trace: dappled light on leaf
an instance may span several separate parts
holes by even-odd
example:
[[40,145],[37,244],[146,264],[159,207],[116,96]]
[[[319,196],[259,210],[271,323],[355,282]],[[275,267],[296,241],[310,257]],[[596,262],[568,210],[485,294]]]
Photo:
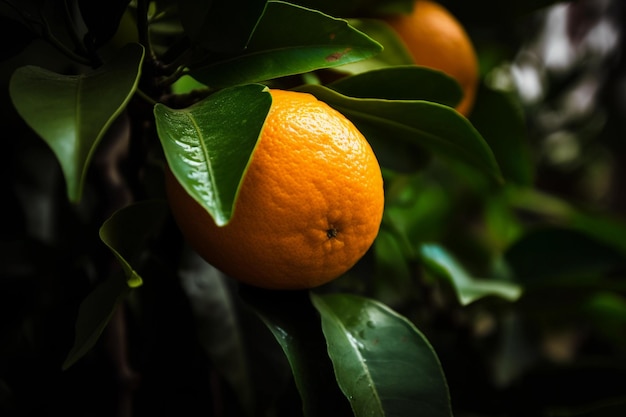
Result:
[[345,20],[334,18],[314,10],[279,1],[270,1],[251,38],[246,50],[241,54],[211,58],[210,62],[193,66],[189,70],[190,75],[211,88],[226,87],[239,84],[258,82],[301,73],[317,69],[334,67],[367,58],[380,52],[382,47],[368,36],[349,26]]
[[426,268],[436,274],[449,279],[455,290],[459,301],[462,305],[466,305],[488,296],[496,296],[512,302],[517,300],[522,294],[522,287],[513,282],[491,279],[477,279],[473,277],[460,265],[456,259],[442,247],[434,244],[423,244],[420,249],[420,256]]
[[[489,146],[468,120],[449,107],[422,100],[388,100],[348,97],[329,88],[318,85],[304,85],[298,89],[315,95],[347,116],[366,136],[376,151],[377,141],[397,141],[402,144],[415,146],[414,153],[419,154],[421,149],[425,149],[437,156],[466,164],[481,173],[498,182],[502,181],[500,170]],[[384,137],[377,137],[383,132],[388,132]],[[402,146],[398,152],[405,152],[406,148]],[[388,162],[393,169],[393,160]],[[380,164],[385,165],[384,159]]]
[[271,97],[265,86],[257,84],[251,84],[221,91],[186,109],[171,109],[159,103],[154,109],[158,132],[165,154],[169,168],[185,190],[207,210],[219,225],[225,225],[232,215],[235,198],[239,185],[259,136],[271,103]]
[[322,326],[328,347],[328,353],[333,363],[338,383],[351,404],[355,417],[367,416],[408,415],[420,410],[432,417],[451,417],[451,411],[447,384],[435,353],[427,340],[408,320],[377,301],[357,296],[342,294],[319,295],[312,293],[311,298],[322,319]]
[[112,215],[100,228],[100,237],[113,253],[121,264],[126,275],[129,287],[134,288],[142,285],[142,279],[138,271],[146,246],[155,235],[169,211],[166,204],[161,201],[144,201],[121,209]]

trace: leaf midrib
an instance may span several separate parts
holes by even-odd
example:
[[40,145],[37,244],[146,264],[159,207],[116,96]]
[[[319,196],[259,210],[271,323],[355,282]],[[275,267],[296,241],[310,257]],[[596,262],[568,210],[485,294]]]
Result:
[[[427,137],[434,142],[443,143],[454,149],[467,157],[467,160],[471,160],[473,164],[475,164],[479,168],[484,160],[471,157],[475,153],[468,154],[467,148],[460,146],[454,141],[447,140],[442,136],[436,135],[400,122],[387,118],[377,116],[371,113],[355,110],[351,108],[333,104],[333,107],[344,114],[352,114],[363,120],[369,121],[373,121],[390,125],[405,131],[419,132],[423,136]],[[500,171],[493,165],[493,161],[489,161],[490,164],[495,171]]]
[[190,112],[185,112],[193,127],[197,134],[202,153],[206,162],[206,165],[209,176],[209,180],[214,191],[215,195],[214,201],[216,212],[220,218],[219,221],[222,222],[223,220],[221,215],[223,207],[218,187],[216,181],[213,167],[209,156],[209,152],[207,147],[200,127],[193,116]]
[[[362,368],[366,377],[370,383],[368,385],[371,389],[373,395],[376,400],[376,402],[379,406],[379,416],[385,416],[384,412],[378,391],[375,387],[375,384],[368,369],[364,364],[365,360],[358,347],[353,344],[350,337],[346,336],[347,341],[354,349],[357,353],[360,362],[358,363],[362,364]],[[343,332],[342,334],[346,335],[348,334],[352,335],[343,323],[326,302],[322,300],[335,319],[336,322]]]

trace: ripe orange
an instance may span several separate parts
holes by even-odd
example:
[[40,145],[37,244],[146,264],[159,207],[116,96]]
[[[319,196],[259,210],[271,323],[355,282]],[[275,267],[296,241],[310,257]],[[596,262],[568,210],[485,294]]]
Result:
[[207,261],[231,277],[254,286],[273,289],[303,289],[316,287],[337,278],[353,266],[368,250],[378,233],[384,206],[383,182],[379,164],[368,142],[347,118],[310,94],[271,89],[272,104],[255,150],[241,184],[233,215],[229,223],[221,228],[217,226],[207,211],[188,195],[170,172],[166,176],[166,189],[173,214],[183,234],[192,247]]
[[427,0],[417,0],[410,14],[391,17],[387,21],[397,33],[406,46],[416,64],[442,71],[457,80],[464,93],[464,97],[457,107],[457,111],[467,116],[473,107],[478,81],[478,62],[475,50],[471,40],[462,25],[448,10],[438,3]]

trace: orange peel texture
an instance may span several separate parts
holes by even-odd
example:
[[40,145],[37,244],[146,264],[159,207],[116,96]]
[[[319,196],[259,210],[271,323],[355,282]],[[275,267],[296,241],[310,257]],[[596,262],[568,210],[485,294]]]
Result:
[[232,218],[226,226],[218,227],[205,209],[185,192],[168,168],[166,175],[166,188],[173,215],[186,240],[204,259],[233,278],[254,286],[273,289],[303,289],[317,287],[339,277],[351,268],[369,249],[378,233],[384,206],[383,180],[377,159],[366,139],[347,118],[310,94],[271,89],[272,103],[258,142],[242,181]]

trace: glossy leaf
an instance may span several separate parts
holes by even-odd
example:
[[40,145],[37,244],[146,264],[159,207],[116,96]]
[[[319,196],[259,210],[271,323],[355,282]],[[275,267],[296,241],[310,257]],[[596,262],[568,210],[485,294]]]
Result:
[[438,103],[453,107],[460,101],[463,93],[458,83],[452,78],[442,72],[423,67],[410,65],[412,66],[397,66],[377,69],[354,75],[345,77],[326,86],[344,95],[357,98],[364,98],[398,100],[424,100]]
[[16,70],[10,81],[10,95],[16,110],[35,132],[40,135],[52,149],[60,164],[65,177],[68,196],[71,201],[76,202],[80,200],[84,182],[91,158],[100,140],[116,118],[123,110],[137,87],[144,50],[140,44],[127,44],[113,60],[91,73],[78,75],[61,75],[39,67],[29,65]]
[[105,221],[100,229],[100,238],[111,250],[122,266],[127,279],[128,286],[132,288],[142,285],[142,279],[137,270],[141,260],[141,256],[147,247],[148,242],[154,238],[161,224],[169,212],[168,206],[163,201],[143,201],[116,211],[110,218]]
[[275,337],[288,359],[302,401],[304,415],[308,417],[337,415],[339,416],[348,415],[351,408],[336,383],[332,365],[327,354],[325,340],[320,327],[319,317],[312,305],[307,291],[285,292],[267,291],[246,287],[241,293],[244,300],[262,320]]
[[459,302],[463,305],[467,305],[479,299],[489,296],[494,296],[502,298],[508,301],[517,301],[522,294],[522,288],[517,284],[509,281],[480,279],[473,278],[454,257],[441,246],[434,244],[423,244],[420,249],[420,255],[425,267],[433,273],[447,278],[451,282],[456,292]]
[[327,341],[328,353],[333,363],[337,380],[344,394],[350,400],[355,417],[370,416],[401,417],[411,415],[423,415],[431,417],[448,417],[452,416],[447,384],[437,356],[426,338],[406,319],[379,302],[359,296],[340,294],[317,295],[312,293],[311,298],[322,319],[322,328]]
[[[438,156],[466,164],[498,181],[502,181],[501,173],[490,148],[480,134],[467,119],[450,107],[420,100],[390,100],[349,97],[320,85],[304,85],[297,90],[309,92],[336,109],[349,118],[366,137],[379,157],[378,146],[393,147],[393,141],[400,143],[398,153],[406,151],[406,145],[414,145],[413,153],[418,156],[425,149]],[[381,159],[381,164],[393,166],[393,160],[389,158]]]
[[360,19],[348,19],[349,24],[358,30],[366,34],[383,46],[383,51],[367,59],[337,67],[336,70],[343,73],[354,74],[366,72],[371,70],[399,66],[414,65],[415,63],[411,55],[395,30],[388,24],[380,19],[371,19],[364,18]]
[[218,88],[273,79],[279,77],[303,73],[317,69],[338,66],[370,57],[380,52],[382,47],[366,35],[350,26],[345,20],[334,18],[318,11],[279,1],[269,1],[262,17],[252,36],[244,53],[237,55],[228,55],[218,56],[206,64],[190,67],[190,75],[211,88]]
[[162,104],[157,104],[154,109],[157,130],[169,167],[184,189],[212,215],[218,225],[225,225],[231,217],[239,185],[259,136],[271,103],[271,97],[266,87],[259,84],[250,84],[220,91],[188,108],[182,109],[172,109]]
[[[180,17],[186,34],[190,36],[195,43],[211,51],[220,52],[237,52],[242,50],[246,47],[250,37],[263,13],[267,0],[221,0],[217,1],[195,0],[179,0]],[[234,20],[233,16],[238,16]]]

